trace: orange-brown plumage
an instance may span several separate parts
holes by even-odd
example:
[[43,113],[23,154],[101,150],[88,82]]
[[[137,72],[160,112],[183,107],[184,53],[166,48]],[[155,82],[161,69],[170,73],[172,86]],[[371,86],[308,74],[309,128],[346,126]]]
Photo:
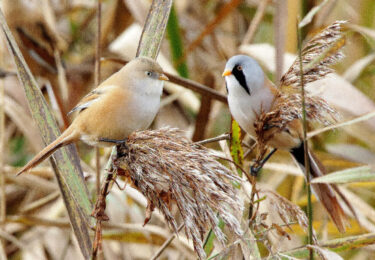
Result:
[[36,155],[18,174],[20,174],[35,166],[52,154],[55,150],[65,145],[81,140],[93,146],[110,146],[123,141],[134,131],[146,129],[153,120],[159,108],[160,100],[163,84],[162,80],[169,79],[164,75],[160,66],[154,61],[148,58],[137,58],[130,62],[83,98],[72,111],[76,116],[71,125],[53,142]]

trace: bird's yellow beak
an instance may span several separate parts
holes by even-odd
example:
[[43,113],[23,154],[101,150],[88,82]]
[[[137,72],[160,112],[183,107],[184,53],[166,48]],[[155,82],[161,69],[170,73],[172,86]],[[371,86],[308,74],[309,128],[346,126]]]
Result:
[[159,80],[168,81],[169,81],[169,79],[165,74],[161,74],[159,77]]
[[228,76],[232,75],[232,72],[229,70],[225,70],[222,75],[222,77]]

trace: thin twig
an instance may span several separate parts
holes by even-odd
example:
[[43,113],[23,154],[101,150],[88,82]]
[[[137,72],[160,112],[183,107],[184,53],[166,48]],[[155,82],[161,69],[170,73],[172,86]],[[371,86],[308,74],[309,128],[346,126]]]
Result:
[[[0,79],[0,194],[1,198],[0,203],[0,219],[1,231],[5,231],[5,226],[4,228],[6,217],[6,205],[5,176],[5,172],[3,171],[4,165],[4,158],[5,158],[4,154],[5,150],[4,151],[5,139],[5,116],[4,105],[5,101],[4,98],[5,94],[4,87],[4,83],[2,79]],[[6,255],[4,246],[6,242],[1,238],[0,253],[0,257],[6,259]],[[2,56],[0,61],[2,63]]]
[[219,24],[229,15],[241,2],[241,0],[231,0],[223,6],[213,20],[207,24],[203,30],[192,42],[186,49],[186,50],[181,58],[177,62],[177,64],[179,64],[186,59],[187,55],[188,54],[197,47],[201,43],[205,36],[206,36],[212,33],[217,26]]
[[215,90],[197,82],[187,79],[168,73],[166,73],[170,81],[171,82],[179,85],[199,93],[199,94],[204,95],[213,99],[215,99],[226,104],[227,102],[227,97],[219,92]]
[[283,74],[284,56],[285,46],[285,38],[286,32],[285,34],[286,24],[286,18],[288,10],[287,7],[287,1],[285,0],[277,0],[275,6],[276,8],[274,22],[275,39],[276,49],[276,50],[275,60],[276,64],[275,83],[278,87],[280,80]]
[[3,224],[5,220],[6,216],[6,202],[5,183],[5,172],[3,171],[4,165],[4,147],[5,141],[4,137],[5,131],[5,121],[4,100],[4,83],[2,79],[0,82],[0,193],[1,199],[0,204],[1,202],[0,209],[0,223]]
[[53,192],[48,195],[25,206],[20,212],[22,213],[26,213],[42,207],[51,202],[52,201],[56,200],[60,195],[61,194],[60,191],[56,190],[58,191]]
[[[98,0],[97,5],[97,25],[96,44],[95,65],[95,87],[99,86],[101,79],[100,73],[101,69],[101,64],[100,60],[101,56],[101,13],[102,5],[101,0]],[[97,195],[99,195],[100,191],[100,148],[96,147],[95,149],[96,173],[96,187]]]
[[47,91],[47,92],[51,105],[52,108],[56,114],[57,115],[59,115],[58,118],[59,123],[61,123],[65,129],[69,126],[69,120],[67,114],[64,109],[63,101],[60,96],[56,88],[52,85],[50,81],[47,81],[44,85],[44,86]]
[[[204,95],[203,95],[201,99],[199,112],[198,113],[196,117],[195,124],[194,133],[192,137],[193,142],[197,141],[202,140],[205,138],[206,129],[208,125],[211,111],[212,104],[212,100],[211,98]],[[215,86],[215,79],[213,75],[211,74],[207,74],[204,80],[204,83],[212,88],[216,87]]]
[[[156,260],[164,251],[171,243],[174,239],[175,239],[176,235],[175,233],[168,238],[158,250],[150,259],[151,260]],[[180,232],[184,226],[186,224],[182,223],[178,228],[178,230],[176,231]]]
[[[307,187],[307,193],[308,203],[307,208],[309,221],[308,236],[308,244],[313,245],[314,242],[313,237],[313,228],[312,224],[313,220],[312,207],[310,175],[310,165],[308,152],[307,131],[306,111],[305,102],[304,76],[303,70],[302,49],[302,45],[301,32],[298,26],[299,22],[297,20],[296,30],[297,28],[298,48],[298,54],[300,62],[299,61],[300,69],[300,77],[302,101],[302,110],[303,132],[304,158],[305,164],[306,177]],[[314,259],[313,249],[311,249],[309,254],[310,260]]]
[[327,131],[332,130],[346,126],[347,126],[359,123],[360,122],[368,120],[374,117],[375,117],[375,111],[374,111],[362,115],[353,119],[349,120],[343,122],[318,129],[308,133],[307,138],[309,139],[317,135]]
[[249,149],[249,150],[245,152],[244,156],[244,160],[256,147],[257,145],[256,141]]
[[[298,224],[298,221],[293,221],[283,224],[277,225],[280,227],[289,227],[291,225]],[[258,232],[254,235],[260,235],[273,230],[275,229],[275,227],[271,227],[269,228]]]
[[252,42],[259,25],[263,18],[267,7],[270,1],[271,0],[261,0],[258,5],[258,7],[253,19],[245,35],[241,44],[242,45],[249,44]]
[[[57,80],[60,88],[60,92],[62,96],[62,99],[65,105],[67,103],[69,95],[68,82],[67,84],[66,72],[63,65],[63,62],[60,54],[58,49],[54,50],[54,56],[56,64],[58,74],[57,76]],[[65,107],[62,107],[61,109],[66,115]]]
[[0,68],[0,78],[3,78],[9,76],[17,76],[17,73],[13,71],[9,71],[5,70],[2,68]]
[[219,159],[227,161],[233,164],[234,165],[244,173],[250,183],[253,184],[254,182],[254,177],[248,174],[249,173],[242,168],[242,167],[232,160],[224,157],[217,156],[215,156]]
[[97,221],[95,229],[95,234],[93,244],[93,248],[92,255],[94,259],[98,258],[102,258],[102,221],[108,221],[109,219],[107,215],[105,214],[106,204],[106,197],[108,194],[111,186],[111,182],[114,180],[115,176],[115,169],[111,169],[107,174],[106,178],[102,186],[93,211],[91,215],[96,218]]
[[209,143],[216,142],[223,140],[230,140],[230,134],[226,134],[228,133],[224,134],[211,138],[210,138],[196,142],[195,143],[195,144],[202,145]]

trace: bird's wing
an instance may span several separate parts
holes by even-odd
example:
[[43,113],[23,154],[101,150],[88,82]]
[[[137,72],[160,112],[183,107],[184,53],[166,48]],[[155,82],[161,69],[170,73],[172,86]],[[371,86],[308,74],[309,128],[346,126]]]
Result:
[[116,85],[109,85],[101,83],[103,84],[94,89],[82,98],[81,101],[67,114],[69,115],[76,111],[81,112],[86,109],[92,104],[97,101],[107,93],[117,87]]
[[94,89],[81,99],[81,101],[67,114],[69,115],[76,111],[80,112],[84,110],[90,106],[90,105],[98,100],[103,93],[103,91],[99,89]]
[[81,101],[67,114],[69,115],[76,111],[81,112],[87,108],[93,103],[97,101],[103,93],[103,90],[101,89],[94,89],[81,99]]

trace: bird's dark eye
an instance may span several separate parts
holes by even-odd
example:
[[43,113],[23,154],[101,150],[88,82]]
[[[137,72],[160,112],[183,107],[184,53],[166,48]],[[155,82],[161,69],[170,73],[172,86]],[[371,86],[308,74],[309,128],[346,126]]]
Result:
[[238,71],[242,71],[243,67],[242,69],[242,66],[238,65],[237,68]]
[[154,74],[150,71],[147,71],[146,74],[146,75],[150,77]]

